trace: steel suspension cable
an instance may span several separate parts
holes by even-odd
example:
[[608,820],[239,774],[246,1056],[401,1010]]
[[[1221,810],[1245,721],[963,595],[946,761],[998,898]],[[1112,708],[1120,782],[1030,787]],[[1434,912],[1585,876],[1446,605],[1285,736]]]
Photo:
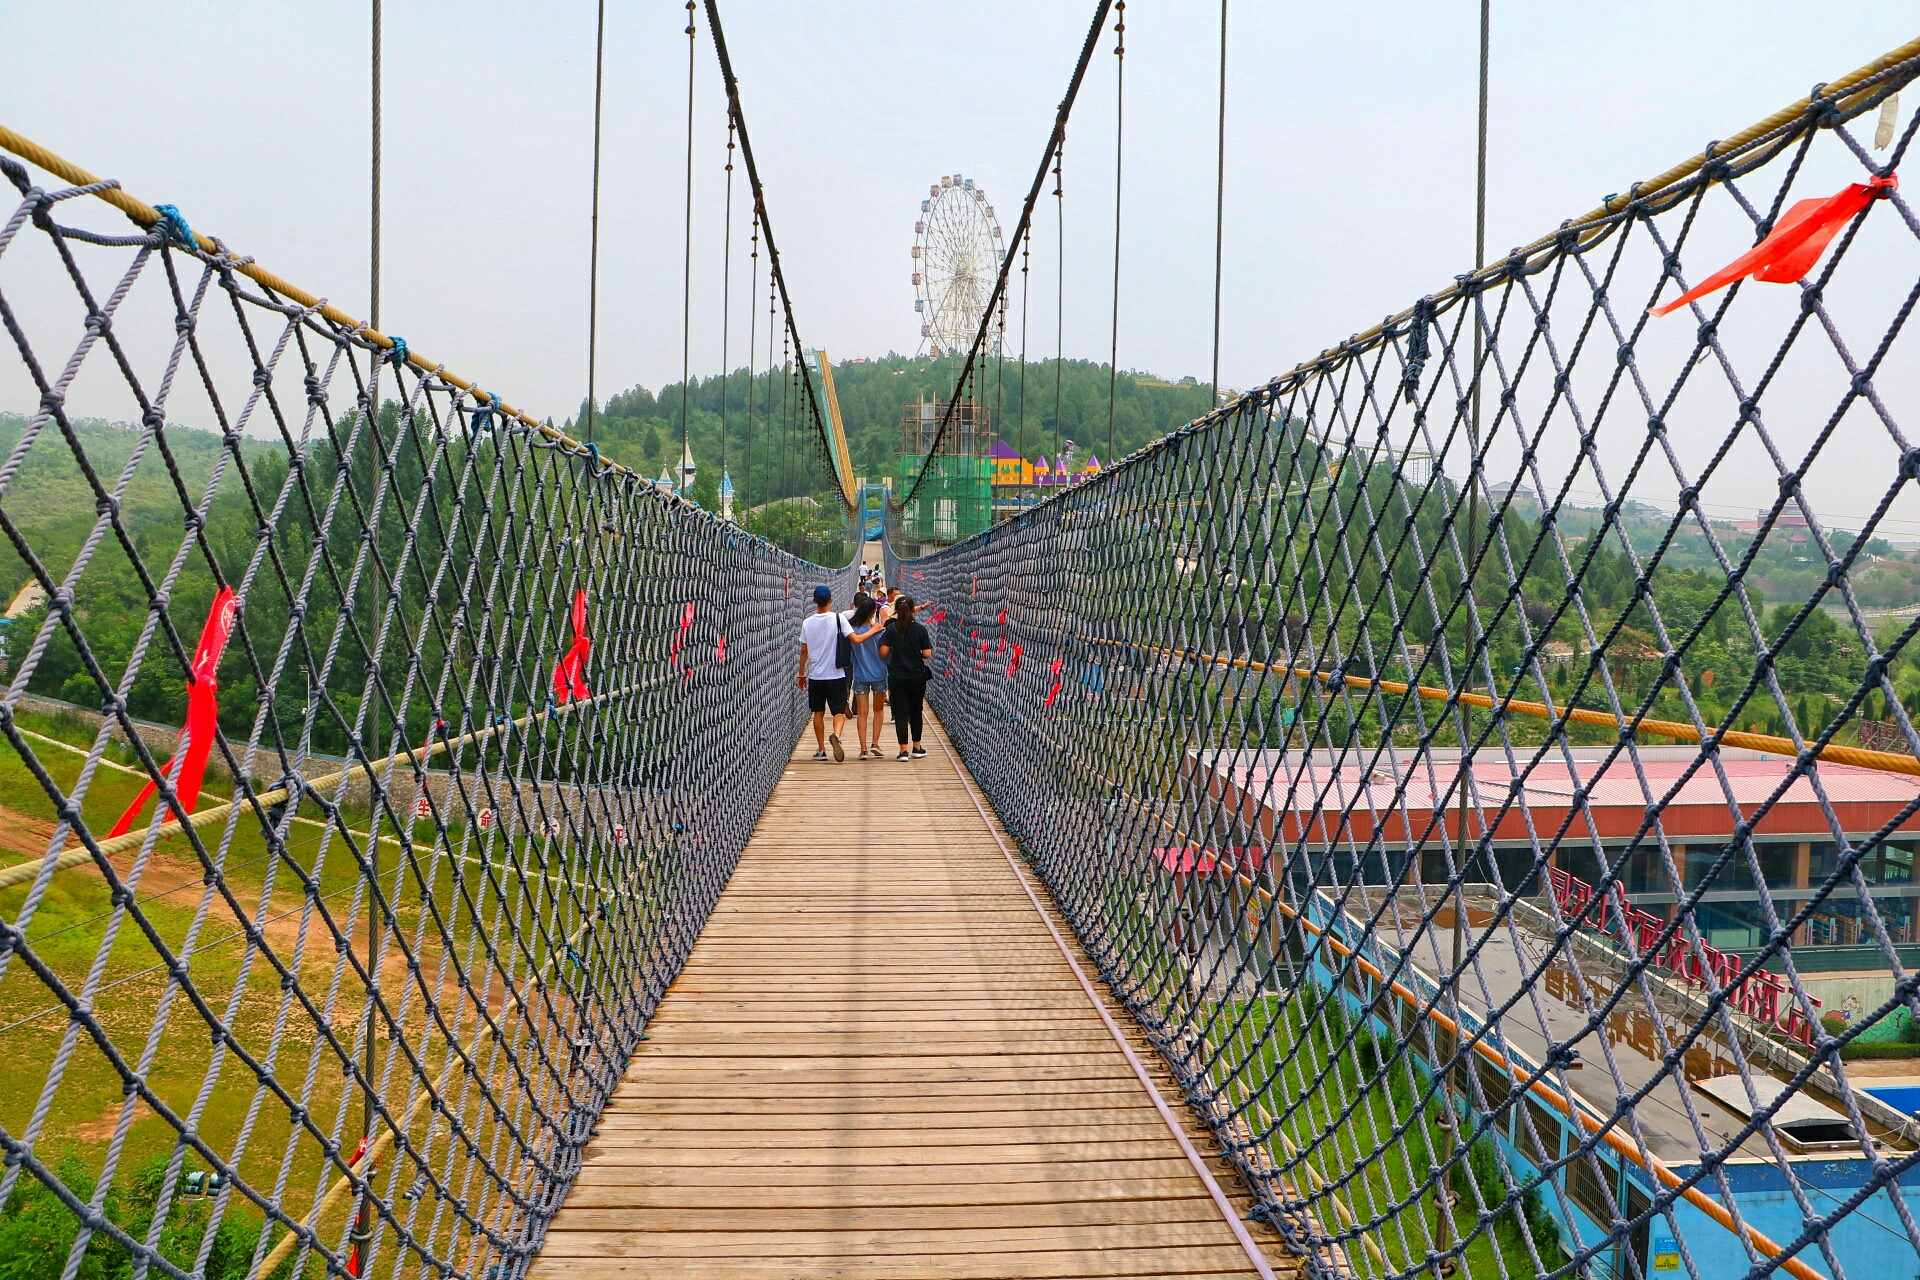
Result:
[[1054,151],[1053,175],[1055,182],[1053,193],[1056,203],[1056,334],[1055,393],[1053,412],[1055,463],[1057,468],[1062,441],[1062,426],[1061,422],[1064,362],[1064,197],[1063,176],[1064,132]]
[[1224,196],[1228,37],[1228,0],[1220,0],[1220,42],[1216,147],[1216,173],[1215,266],[1213,296],[1213,332],[1210,389],[1212,395],[1209,408],[1219,404],[1219,368],[1221,333],[1221,304],[1223,269]]
[[748,309],[746,316],[749,332],[748,388],[746,409],[747,427],[746,449],[742,480],[739,486],[739,506],[743,514],[750,509],[748,489],[752,482],[757,353],[757,327],[753,308],[757,303],[759,246],[759,222],[757,208],[751,218],[751,265]]
[[1027,426],[1026,383],[1027,377],[1029,321],[1030,255],[1031,230],[1022,239],[1022,311],[1019,385],[1018,389],[1020,454],[1027,459],[1031,457],[1026,434]]
[[721,382],[720,439],[721,482],[727,481],[727,436],[728,414],[727,403],[730,386],[729,347],[730,327],[731,208],[732,202],[736,122],[729,115],[723,230]]
[[[1057,109],[1053,128],[1027,195],[1012,239],[1015,245],[1026,234],[1051,161],[1063,143],[1065,129],[1088,66],[1114,0],[1099,0],[1065,93]],[[961,394],[971,377],[993,320],[994,309],[1004,295],[1013,260],[1011,247],[1004,254],[972,344],[926,456],[935,457],[954,416]],[[933,468],[924,465],[907,494],[895,504],[896,511],[903,510],[911,503]]]
[[1113,267],[1112,283],[1107,444],[1109,465],[1114,461],[1114,435],[1117,387],[1117,338],[1120,303],[1119,295],[1122,243],[1121,236],[1124,142],[1125,0],[1117,0],[1115,29],[1116,85],[1116,108]]
[[[382,153],[383,29],[382,0],[372,0],[370,18],[369,324],[377,328],[380,322]],[[361,1118],[361,1149],[372,1141],[378,1105],[374,1092],[378,994],[378,954],[380,942],[380,917],[369,901],[366,923],[368,991],[365,1027],[363,1108]],[[371,1223],[371,1198],[363,1193],[356,1208],[352,1233],[354,1270],[364,1261]],[[373,841],[368,847],[369,884],[377,883],[379,876],[379,844]],[[378,420],[377,376],[362,409]]]
[[596,18],[596,48],[593,115],[590,214],[589,323],[587,362],[587,401],[585,411],[584,438],[589,444],[594,441],[596,415],[598,258],[602,151],[602,120],[604,71],[605,0],[598,0]]
[[[818,461],[830,479],[833,475],[831,434],[824,417],[805,358],[806,346],[801,340],[789,290],[768,214],[764,188],[755,157],[718,8],[718,0],[705,0],[711,38],[724,83],[729,111],[737,127],[740,149],[766,241],[770,276],[783,303],[790,351],[800,355],[798,372],[813,430],[813,441]],[[849,477],[841,489],[841,500],[849,512],[853,504]]]
[[683,33],[688,37],[683,268],[683,353],[681,425],[682,455],[671,464],[676,491],[685,496],[687,487],[686,463],[690,455],[690,341],[694,131],[695,111],[695,65],[697,38],[695,19],[695,0],[686,0],[687,24]]

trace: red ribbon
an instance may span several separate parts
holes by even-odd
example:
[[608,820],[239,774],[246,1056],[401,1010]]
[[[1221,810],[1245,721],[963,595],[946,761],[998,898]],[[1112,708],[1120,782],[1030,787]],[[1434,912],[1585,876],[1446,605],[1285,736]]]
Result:
[[1044,705],[1049,708],[1053,706],[1056,698],[1060,691],[1062,686],[1062,682],[1056,678],[1046,697]]
[[[352,1246],[346,1268],[348,1274],[357,1278],[360,1274],[360,1244],[356,1241]],[[355,1169],[367,1151],[367,1139],[363,1136],[348,1163],[349,1169]]]
[[724,663],[726,660],[726,637],[722,634],[718,639],[715,659],[716,663]]
[[1801,200],[1790,207],[1770,234],[1741,257],[1669,303],[1650,309],[1651,316],[1662,316],[1750,275],[1763,282],[1797,283],[1810,272],[1840,229],[1883,191],[1898,189],[1897,175],[1890,174],[1862,184],[1852,184],[1830,197]]
[[1005,672],[1006,677],[1010,677],[1016,674],[1019,668],[1022,652],[1022,646],[1015,644],[1012,648],[1011,658]]
[[999,611],[996,623],[999,626],[1005,626],[1007,621],[1007,610],[1004,608]]
[[1051,663],[1049,669],[1049,674],[1056,676],[1060,674],[1063,664],[1063,658],[1057,657]]
[[584,680],[584,665],[590,649],[590,641],[587,631],[587,593],[583,589],[577,590],[572,610],[573,640],[572,645],[556,666],[553,677],[554,697],[556,704],[564,705],[570,701],[590,697],[590,691]]
[[[236,597],[231,587],[223,587],[214,599],[190,664],[186,724],[178,740],[174,759],[184,758],[175,787],[181,811],[190,814],[197,802],[217,728],[217,669],[237,613]],[[149,780],[109,832],[109,838],[126,834],[148,799],[157,792],[157,784]]]

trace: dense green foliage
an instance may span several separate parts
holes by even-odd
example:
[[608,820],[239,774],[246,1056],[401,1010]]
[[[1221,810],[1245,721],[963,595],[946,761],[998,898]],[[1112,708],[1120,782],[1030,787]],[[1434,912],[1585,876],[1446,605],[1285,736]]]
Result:
[[[120,505],[121,537],[110,529],[95,545],[75,591],[73,617],[86,638],[85,655],[58,626],[28,685],[31,691],[94,707],[119,686],[144,633],[157,617],[150,604],[177,559],[181,566],[168,594],[172,630],[158,629],[126,697],[132,715],[178,725],[186,712],[185,668],[220,582],[239,585],[263,535],[260,517],[286,499],[264,563],[254,579],[219,673],[221,724],[229,734],[247,738],[302,591],[306,642],[287,653],[272,712],[282,719],[282,740],[297,739],[310,681],[323,696],[311,747],[343,755],[354,732],[380,749],[397,734],[417,743],[427,733],[429,697],[411,696],[404,726],[392,719],[407,683],[409,647],[417,642],[425,671],[442,671],[447,645],[471,644],[460,634],[420,625],[429,605],[448,618],[472,565],[512,576],[524,544],[508,535],[506,515],[457,512],[451,495],[469,443],[457,441],[435,461],[419,432],[406,429],[398,404],[389,401],[378,418],[378,441],[350,415],[314,446],[297,473],[274,442],[245,442],[244,470],[229,456],[222,482],[208,501],[204,492],[222,447],[219,437],[174,426],[142,457]],[[95,496],[60,438],[48,434],[32,447],[5,506],[55,585],[68,574],[97,518]],[[113,485],[138,439],[134,429],[90,423],[78,433],[96,475]],[[548,613],[565,608],[531,579],[515,587],[517,625],[548,635]],[[6,624],[6,671],[11,672],[48,615],[45,603]],[[552,655],[538,643],[519,646],[526,669],[500,686],[525,695],[544,686]],[[400,625],[373,657],[390,591],[398,594]],[[358,560],[363,577],[351,618],[342,618],[341,600]],[[17,589],[33,578],[28,561],[15,553],[5,579]],[[187,542],[185,512],[206,502],[205,531]],[[302,586],[316,547],[323,545],[336,572],[318,571]],[[359,535],[377,502],[386,511],[370,543]],[[419,506],[429,466],[438,468],[432,502]],[[462,692],[447,688],[439,696],[457,708]],[[454,568],[430,581],[443,559]],[[3,423],[18,440],[19,418]]]
[[[1212,399],[1206,386],[1189,378],[1177,383],[1123,370],[1114,381],[1113,450],[1107,448],[1109,366],[1071,360],[1028,364],[1022,419],[1019,363],[990,361],[975,373],[975,396],[986,406],[998,435],[1023,453],[1055,456],[1062,440],[1076,441],[1079,455],[1122,456],[1206,413]],[[726,464],[745,507],[799,492],[826,498],[829,490],[816,462],[801,389],[763,372],[750,381],[744,368],[725,378],[694,379],[686,402],[688,439],[702,476],[720,469],[722,392],[726,409]],[[902,407],[923,397],[943,401],[950,396],[964,361],[956,356],[938,360],[891,355],[876,360],[835,365],[833,373],[854,472],[872,479],[900,477],[900,426]],[[652,477],[680,457],[682,394],[680,383],[653,392],[640,385],[609,398],[595,416],[595,439],[606,454]],[[753,401],[752,441],[747,413],[749,394]],[[810,372],[817,392],[818,368]]]
[[[73,1213],[39,1182],[28,1176],[17,1186],[0,1215],[0,1280],[42,1280],[62,1274],[75,1237]],[[201,1196],[175,1198],[156,1243],[161,1255],[184,1271],[194,1270],[201,1248],[207,1248],[204,1280],[236,1280],[246,1274],[260,1232],[259,1220],[238,1203],[230,1204],[210,1242],[206,1238],[214,1199]],[[167,1156],[160,1153],[121,1176],[105,1198],[104,1215],[130,1237],[145,1242],[166,1178]],[[131,1256],[103,1233],[91,1239],[76,1273],[79,1280],[121,1280],[134,1274]],[[69,1153],[53,1161],[55,1173],[75,1195],[89,1199],[96,1184],[92,1168],[77,1155]],[[292,1267],[289,1259],[274,1274],[283,1275]]]

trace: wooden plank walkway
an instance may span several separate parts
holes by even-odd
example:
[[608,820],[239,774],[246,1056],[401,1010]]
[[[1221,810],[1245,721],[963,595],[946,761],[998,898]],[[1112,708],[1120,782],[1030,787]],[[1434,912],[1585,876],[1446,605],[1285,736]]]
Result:
[[[1210,1187],[1204,1133],[1183,1105],[1157,1102],[1108,1024],[1007,857],[930,715],[927,759],[815,764],[808,731],[711,919],[619,1087],[531,1274],[538,1280],[723,1278],[731,1280],[1171,1276],[1256,1276],[1250,1246],[1284,1276],[1295,1270],[1264,1227],[1257,1245],[1228,1214],[1244,1207],[1237,1184],[1225,1182],[1232,1204]],[[1075,961],[1092,972],[1061,925]]]

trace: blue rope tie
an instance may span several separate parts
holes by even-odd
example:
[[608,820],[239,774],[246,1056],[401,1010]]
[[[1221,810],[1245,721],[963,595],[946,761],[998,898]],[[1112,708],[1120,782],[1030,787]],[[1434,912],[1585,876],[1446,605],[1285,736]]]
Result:
[[407,363],[409,352],[407,341],[399,336],[389,335],[392,346],[386,357],[396,368],[402,367]]
[[198,250],[198,242],[187,221],[177,206],[170,204],[155,205],[156,212],[161,215],[160,221],[154,224],[154,228],[160,231],[164,239],[188,250]]
[[500,401],[498,396],[488,392],[486,403],[473,411],[470,418],[470,434],[476,435],[483,431],[490,431],[496,427],[495,414],[500,411]]

